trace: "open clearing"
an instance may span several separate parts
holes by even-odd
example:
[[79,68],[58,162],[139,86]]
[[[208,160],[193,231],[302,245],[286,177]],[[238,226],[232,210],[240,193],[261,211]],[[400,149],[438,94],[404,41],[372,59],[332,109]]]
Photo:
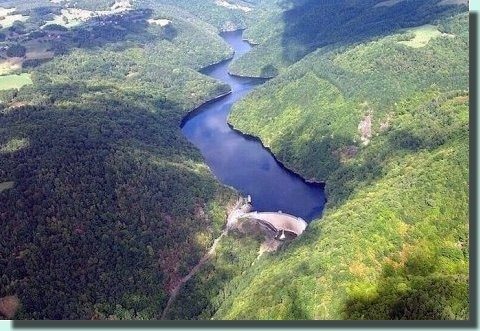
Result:
[[52,45],[48,42],[42,42],[38,40],[31,40],[23,44],[27,48],[26,55],[26,59],[37,59],[41,60],[50,59],[54,57],[54,52],[50,50],[51,46]]
[[94,17],[98,17],[121,13],[128,10],[132,9],[132,5],[129,0],[116,0],[111,7],[110,10],[97,11],[93,11],[84,9],[74,8],[65,8],[61,10],[61,15],[56,15],[53,20],[46,21],[45,25],[50,24],[56,24],[64,26],[68,28],[73,27],[85,22]]
[[68,28],[74,27],[78,25],[83,21],[75,18],[77,17],[73,14],[69,12],[71,11],[67,9],[63,9],[61,10],[62,14],[60,15],[55,15],[54,19],[46,21],[45,25],[53,24],[57,24],[65,27]]
[[385,1],[378,3],[374,6],[374,8],[381,7],[390,7],[394,5],[403,1],[405,0],[388,0],[386,1]]
[[0,25],[4,28],[8,28],[12,26],[15,21],[19,21],[24,22],[29,18],[29,16],[25,16],[21,14],[13,14],[16,12],[16,8],[8,8],[0,7]]
[[12,139],[4,145],[0,147],[0,154],[16,152],[29,146],[29,140],[24,138],[18,139],[20,138],[15,138],[13,139]]
[[8,181],[10,182],[6,182],[0,183],[0,193],[8,189],[14,188],[13,187],[15,183],[12,181]]
[[414,38],[410,40],[404,41],[399,41],[399,43],[403,44],[410,47],[417,48],[426,46],[431,39],[442,36],[448,36],[453,37],[453,35],[448,34],[440,32],[436,26],[428,24],[414,28],[409,29],[404,32],[409,32],[414,34]]
[[41,41],[36,39],[34,40],[29,40],[22,45],[26,47],[26,53],[25,57],[16,57],[8,58],[4,51],[0,51],[0,76],[5,75],[9,75],[17,72],[22,69],[22,66],[25,60],[48,60],[54,58],[54,53],[51,49],[51,42]]
[[14,58],[9,58],[4,60],[0,60],[0,76],[2,75],[6,75],[11,73],[22,68],[23,58],[16,57]]
[[10,75],[0,76],[0,90],[17,89],[21,88],[23,86],[28,85],[33,83],[31,79],[30,74],[24,73],[18,75],[14,74]]
[[164,27],[170,24],[171,22],[170,20],[166,19],[148,19],[147,22],[152,25],[158,25],[162,27]]
[[228,2],[224,0],[216,0],[215,3],[216,5],[224,7],[231,9],[242,10],[240,11],[248,12],[252,11],[252,8],[245,6],[244,6],[237,4],[233,4]]

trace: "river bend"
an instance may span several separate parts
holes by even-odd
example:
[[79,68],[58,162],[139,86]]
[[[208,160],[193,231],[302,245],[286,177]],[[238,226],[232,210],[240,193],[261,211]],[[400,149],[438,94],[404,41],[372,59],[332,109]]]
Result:
[[201,152],[206,162],[216,177],[223,183],[233,187],[246,196],[251,195],[253,209],[257,211],[282,211],[302,218],[309,221],[320,216],[323,210],[325,198],[323,185],[305,182],[301,177],[282,166],[266,148],[256,139],[250,138],[232,129],[227,123],[227,118],[234,103],[241,99],[251,90],[265,82],[265,80],[232,76],[228,72],[229,63],[249,51],[251,47],[246,41],[242,40],[242,31],[224,33],[220,36],[236,51],[233,59],[206,68],[202,73],[230,85],[233,93],[201,107],[185,120],[182,126],[182,132]]

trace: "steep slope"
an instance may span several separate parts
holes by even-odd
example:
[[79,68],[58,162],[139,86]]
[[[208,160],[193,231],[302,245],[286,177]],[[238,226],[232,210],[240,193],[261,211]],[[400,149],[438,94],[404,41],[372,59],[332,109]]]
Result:
[[178,8],[214,26],[221,31],[232,31],[246,28],[247,21],[253,12],[256,5],[263,0],[187,0],[162,0],[161,2],[152,0],[148,0],[148,4],[152,7],[159,4]]
[[312,223],[305,235],[280,252],[264,257],[242,276],[242,280],[228,285],[223,291],[230,294],[225,298],[213,317],[217,319],[468,319],[468,19],[466,13],[432,22],[434,26],[425,26],[334,51],[318,50],[296,64],[236,105],[230,120],[236,128],[260,137],[281,161],[307,177],[326,181],[329,200],[323,220]]
[[[32,39],[47,39],[53,59],[23,62],[23,67],[12,70],[30,75],[34,85],[0,92],[0,302],[14,304],[18,297],[21,309],[12,317],[23,319],[158,319],[173,289],[195,266],[221,232],[229,206],[235,202],[238,194],[216,182],[199,153],[181,134],[177,126],[188,110],[229,89],[196,71],[230,56],[232,52],[217,35],[218,31],[248,26],[245,37],[261,45],[232,66],[233,73],[258,76],[277,76],[237,105],[230,119],[234,127],[261,138],[282,162],[307,178],[326,181],[329,200],[324,218],[311,224],[304,236],[274,253],[264,253],[263,234],[230,233],[219,241],[216,252],[182,288],[166,317],[181,319],[460,319],[468,318],[468,21],[464,6],[440,6],[439,1],[263,1],[231,0],[221,1],[145,0],[133,2],[134,10],[118,15],[110,15],[67,28],[54,24],[42,30],[44,9],[53,17],[64,4],[53,4],[46,0],[30,2],[0,1],[27,11],[30,19],[0,32],[10,36],[1,46],[26,45],[28,54]],[[78,0],[79,7],[107,10],[112,2]]]
[[[318,50],[293,66],[288,71],[255,91],[235,106],[229,120],[237,129],[260,137],[265,145],[269,146],[282,161],[308,178],[324,182],[338,169],[359,169],[361,165],[355,165],[355,154],[363,148],[369,150],[367,142],[388,129],[394,116],[405,111],[409,106],[404,104],[423,97],[424,93],[429,90],[443,92],[468,89],[468,15],[462,14],[439,22],[434,28],[439,34],[422,47],[415,48],[404,44],[405,40],[417,38],[410,30],[339,51],[326,52]],[[441,135],[448,127],[439,125],[432,134]]]
[[[467,132],[465,128],[463,138],[431,151],[422,151],[405,157],[393,158],[384,176],[353,196],[340,207],[328,210],[321,222],[313,223],[303,237],[280,253],[265,258],[246,274],[217,312],[214,319],[468,319],[468,174],[465,166],[468,162],[468,151],[463,141]],[[466,112],[466,105],[462,104],[462,112]]]
[[269,2],[262,2],[255,12],[245,33],[245,37],[254,43],[259,44],[253,51],[231,65],[231,72],[240,76],[272,77],[285,71],[285,69],[311,52],[319,48],[334,48],[370,40],[391,34],[400,29],[428,24],[436,20],[449,15],[453,12],[464,11],[468,6],[448,5],[440,5],[441,0],[414,1],[397,1],[392,5],[381,5],[387,1],[379,0],[357,1],[317,1],[313,0],[291,1],[278,0]]
[[[0,97],[0,225],[0,298],[17,296],[21,307],[14,317],[20,319],[155,319],[161,313],[170,291],[208,249],[225,223],[227,207],[236,200],[236,193],[218,183],[203,162],[200,154],[181,134],[179,124],[187,111],[213,97],[226,92],[228,88],[198,73],[197,69],[229,57],[232,51],[214,32],[215,28],[204,22],[186,20],[181,16],[171,16],[168,27],[149,24],[148,19],[164,15],[161,11],[139,11],[92,21],[61,32],[61,37],[55,39],[55,57],[51,61],[27,70],[32,75],[33,85],[17,90],[3,91]],[[110,34],[119,28],[123,34]]]

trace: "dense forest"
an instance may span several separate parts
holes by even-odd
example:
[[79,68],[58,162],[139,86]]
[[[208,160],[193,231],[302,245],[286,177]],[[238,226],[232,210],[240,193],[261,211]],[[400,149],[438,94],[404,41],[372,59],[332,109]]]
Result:
[[246,273],[243,282],[227,287],[234,293],[225,300],[213,318],[220,319],[467,319],[469,315],[468,304],[468,190],[468,99],[468,15],[455,9],[450,16],[440,18],[418,29],[407,29],[369,41],[335,49],[320,49],[310,54],[235,106],[230,120],[236,128],[257,136],[285,163],[307,177],[327,182],[328,203],[321,222],[313,222],[307,234],[278,254],[267,257]]
[[215,253],[181,289],[165,318],[176,319],[469,319],[469,266],[468,191],[469,162],[468,15],[464,0],[451,4],[442,0],[409,1],[211,0],[61,0],[0,0],[0,79],[18,80],[15,88],[0,89],[0,318],[33,319],[159,319],[173,290],[223,233],[228,213],[240,195],[217,181],[197,150],[179,131],[184,115],[206,101],[229,91],[229,87],[200,73],[202,68],[232,57],[232,49],[219,37],[219,32],[245,28],[244,37],[256,47],[229,67],[236,76],[274,77],[235,105],[229,121],[234,128],[259,138],[283,164],[308,179],[327,183],[328,202],[323,217],[311,223],[302,236],[270,252],[265,248],[268,240],[257,228],[222,235]]
[[[216,33],[216,28],[196,19],[186,19],[172,10],[164,11],[159,7],[96,19],[62,32],[61,38],[53,44],[55,58],[31,69],[33,85],[2,92],[0,116],[0,218],[1,222],[0,269],[0,297],[18,296],[21,306],[15,317],[21,319],[153,319],[158,317],[168,296],[168,292],[194,265],[219,234],[226,219],[227,207],[236,200],[237,194],[216,181],[196,150],[188,143],[179,130],[180,121],[187,112],[207,100],[229,89],[196,71],[200,68],[229,57],[232,52]],[[166,15],[172,22],[166,27],[150,25],[145,20]],[[121,29],[123,34],[111,33],[111,29]]]
[[395,5],[381,5],[392,1],[375,0],[355,1],[341,1],[329,0],[325,1],[305,0],[300,1],[290,0],[276,0],[263,3],[263,8],[258,10],[258,19],[245,30],[245,37],[253,43],[258,44],[256,48],[231,66],[231,72],[238,75],[261,77],[273,77],[311,52],[319,48],[323,50],[340,47],[389,35],[405,28],[424,25],[443,17],[447,17],[456,12],[464,10],[464,6],[446,5],[439,5],[442,0],[403,1]]

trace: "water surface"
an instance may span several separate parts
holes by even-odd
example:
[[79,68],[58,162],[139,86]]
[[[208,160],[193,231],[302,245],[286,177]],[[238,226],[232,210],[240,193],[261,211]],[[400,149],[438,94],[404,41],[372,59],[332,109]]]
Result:
[[[182,129],[185,136],[201,151],[206,162],[216,177],[225,184],[233,187],[245,195],[251,195],[254,210],[261,211],[282,211],[302,218],[309,221],[321,215],[325,201],[323,185],[307,183],[299,176],[282,166],[273,156],[258,140],[250,138],[230,128],[226,120],[234,103],[242,98],[254,88],[265,81],[260,79],[236,77],[228,74],[228,66],[231,61],[226,61],[205,69],[203,73],[230,85],[232,89],[232,93],[216,101],[204,105],[184,122]],[[242,31],[222,33],[222,37],[236,50],[234,60],[249,51],[251,47],[248,43],[242,40]]]

